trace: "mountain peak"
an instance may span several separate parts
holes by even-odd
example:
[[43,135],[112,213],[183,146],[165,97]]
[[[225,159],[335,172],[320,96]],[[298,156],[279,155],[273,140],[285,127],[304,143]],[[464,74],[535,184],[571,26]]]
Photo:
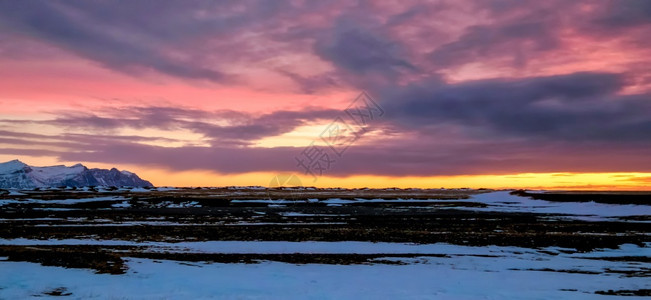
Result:
[[2,163],[0,163],[0,165],[27,165],[21,161],[17,159],[15,159],[13,160]]
[[0,188],[25,188],[71,186],[77,187],[90,186],[120,186],[149,187],[153,186],[150,182],[140,178],[135,174],[128,172],[120,172],[116,168],[106,169],[89,169],[80,163],[74,165],[70,167],[62,165],[43,167],[32,167],[18,160],[13,160],[5,163],[0,163]]
[[6,173],[15,171],[20,170],[28,166],[28,165],[24,163],[17,159],[9,161],[8,162],[0,163],[0,173]]

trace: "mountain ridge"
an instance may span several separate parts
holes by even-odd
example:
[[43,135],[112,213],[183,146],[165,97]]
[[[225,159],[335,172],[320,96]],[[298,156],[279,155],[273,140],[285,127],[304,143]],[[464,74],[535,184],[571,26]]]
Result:
[[66,186],[74,187],[95,186],[121,186],[144,187],[154,187],[149,181],[142,179],[134,173],[127,171],[119,171],[117,168],[105,169],[96,168],[90,169],[79,163],[69,167],[62,165],[39,167],[28,165],[17,159],[6,162],[0,164],[0,188],[18,188],[23,189],[53,187]]

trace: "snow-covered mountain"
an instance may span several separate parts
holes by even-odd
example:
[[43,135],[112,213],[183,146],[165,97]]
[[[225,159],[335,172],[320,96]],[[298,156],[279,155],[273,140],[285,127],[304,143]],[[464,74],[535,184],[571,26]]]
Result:
[[30,166],[18,160],[14,160],[0,164],[0,188],[15,188],[26,189],[48,187],[71,186],[71,187],[94,186],[117,186],[152,187],[151,183],[138,177],[136,174],[126,171],[120,171],[114,168],[110,169],[89,169],[81,164],[68,167],[61,165],[45,167],[36,167]]

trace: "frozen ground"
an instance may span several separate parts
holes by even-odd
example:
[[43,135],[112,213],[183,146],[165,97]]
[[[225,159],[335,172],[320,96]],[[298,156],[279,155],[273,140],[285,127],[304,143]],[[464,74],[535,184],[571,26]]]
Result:
[[627,270],[651,267],[650,263],[613,261],[585,258],[610,257],[636,255],[649,256],[649,249],[630,245],[614,250],[600,250],[593,253],[577,255],[564,254],[556,249],[544,249],[550,253],[515,247],[472,247],[449,245],[402,245],[347,243],[287,243],[287,248],[282,247],[283,242],[271,243],[272,247],[254,247],[255,243],[249,242],[249,248],[228,242],[214,249],[236,252],[251,249],[275,252],[305,252],[325,250],[339,252],[361,251],[372,252],[397,252],[418,250],[447,255],[443,257],[431,257],[389,258],[405,264],[401,265],[374,264],[358,265],[292,264],[264,261],[257,264],[229,264],[198,262],[185,262],[130,258],[126,261],[130,270],[124,275],[96,274],[89,270],[42,266],[34,263],[0,261],[0,299],[15,299],[42,296],[46,293],[58,289],[74,298],[119,299],[190,299],[215,298],[240,299],[391,299],[399,298],[420,299],[578,299],[613,298],[596,294],[597,291],[651,289],[648,277],[625,274]]
[[428,244],[377,242],[350,241],[334,242],[309,241],[303,242],[275,241],[213,241],[191,242],[139,242],[115,240],[77,239],[63,239],[39,240],[19,238],[17,239],[0,239],[0,246],[77,246],[82,245],[105,246],[141,246],[153,251],[204,253],[236,253],[259,254],[292,254],[296,253],[317,254],[417,254],[453,255],[498,256],[508,253],[515,254],[533,254],[542,253],[550,255],[572,258],[578,257],[583,258],[642,256],[651,257],[651,242],[642,247],[626,243],[617,249],[598,249],[588,252],[578,252],[573,249],[557,247],[543,247],[536,249],[518,247],[476,246],[478,247],[453,245],[444,243]]
[[507,191],[496,192],[481,194],[472,196],[469,201],[474,201],[489,204],[484,208],[462,208],[483,211],[516,212],[525,212],[566,215],[569,218],[592,221],[593,220],[608,220],[617,217],[638,216],[651,215],[651,205],[613,204],[607,204],[592,202],[556,202],[540,200],[536,200],[511,194]]
[[200,299],[204,298],[251,299],[609,299],[632,295],[651,295],[651,208],[644,199],[615,199],[616,204],[588,201],[547,201],[518,196],[505,191],[439,190],[351,190],[333,189],[273,190],[234,187],[226,189],[109,189],[0,191],[0,299],[14,299],[65,296],[75,299]]
[[[605,221],[620,217],[651,215],[651,205],[617,204],[608,204],[592,202],[556,202],[532,199],[511,194],[510,191],[498,191],[473,195],[466,199],[458,199],[454,202],[463,203],[481,203],[487,205],[483,207],[451,206],[447,208],[479,211],[532,213],[551,214],[557,214],[571,219],[593,221],[601,220]],[[398,204],[402,202],[412,204],[442,204],[449,203],[449,200],[429,199],[343,199],[334,198],[323,200],[312,199],[311,203],[322,203],[333,206],[361,204],[378,204],[387,203]],[[258,200],[233,200],[234,203],[263,203],[279,205],[291,205],[292,201],[284,200],[256,199]]]

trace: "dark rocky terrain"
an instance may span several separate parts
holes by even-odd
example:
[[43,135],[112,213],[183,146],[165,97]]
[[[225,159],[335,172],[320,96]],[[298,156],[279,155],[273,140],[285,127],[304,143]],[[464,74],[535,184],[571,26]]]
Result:
[[[100,273],[123,274],[129,270],[125,261],[134,258],[185,262],[250,263],[273,261],[295,264],[331,264],[338,265],[361,264],[405,264],[412,260],[450,257],[449,253],[268,253],[264,251],[249,253],[208,252],[176,249],[174,245],[190,242],[229,241],[338,242],[356,241],[377,243],[442,244],[481,247],[495,246],[534,249],[540,255],[579,255],[601,249],[616,249],[629,243],[644,248],[651,246],[651,208],[648,204],[650,193],[530,193],[525,191],[455,190],[346,189],[282,188],[269,189],[257,187],[227,188],[151,188],[141,189],[103,187],[79,189],[0,190],[0,256],[10,261],[27,261],[49,266],[92,269]],[[651,277],[650,258],[644,255],[613,256],[603,255],[591,259],[627,264],[627,269],[605,269],[601,271],[549,268],[528,269],[523,271],[556,272],[637,277]],[[576,198],[576,203],[613,203],[625,207],[635,204],[635,214],[615,217],[573,212],[541,212],[539,206],[528,206],[530,199],[545,199],[546,205],[563,204]],[[603,295],[646,295],[648,289],[593,291]],[[613,204],[596,204],[599,209],[603,206],[607,213]]]

